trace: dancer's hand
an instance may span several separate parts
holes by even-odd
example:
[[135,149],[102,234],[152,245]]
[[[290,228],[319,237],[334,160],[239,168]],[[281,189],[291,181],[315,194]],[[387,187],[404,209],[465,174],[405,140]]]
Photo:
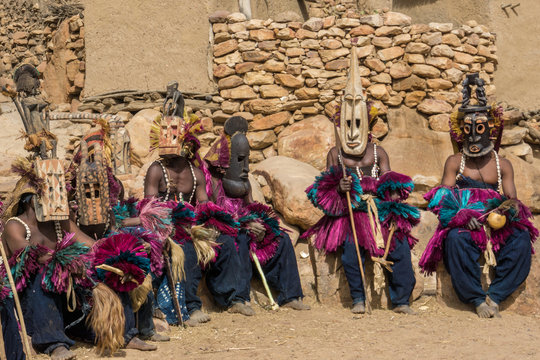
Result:
[[350,192],[352,188],[352,177],[350,176],[341,179],[338,186],[339,191],[343,193],[348,192]]
[[473,218],[470,219],[466,226],[468,230],[474,231],[475,230],[479,229],[482,225],[477,219],[473,217]]
[[258,222],[254,221],[253,221],[249,223],[248,222],[248,227],[250,232],[251,232],[255,235],[257,243],[263,240],[266,232],[266,230],[264,226]]

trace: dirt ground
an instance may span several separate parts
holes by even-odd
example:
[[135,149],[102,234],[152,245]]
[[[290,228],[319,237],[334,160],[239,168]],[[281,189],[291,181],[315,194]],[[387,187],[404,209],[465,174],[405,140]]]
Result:
[[[301,312],[285,309],[270,313],[255,305],[257,316],[251,317],[226,313],[211,313],[212,321],[200,327],[183,329],[176,327],[170,328],[171,343],[160,343],[157,352],[144,353],[132,350],[121,350],[113,358],[138,359],[341,359],[428,359],[432,360],[441,359],[540,359],[540,319],[536,317],[526,317],[506,312],[501,319],[480,319],[472,312],[455,310],[440,306],[434,297],[425,297],[414,303],[413,307],[419,312],[418,316],[399,315],[390,311],[374,310],[372,315],[353,315],[348,308],[323,306],[315,304],[311,311]],[[79,359],[98,359],[90,345],[77,344],[75,350]],[[43,354],[37,359],[48,359]]]

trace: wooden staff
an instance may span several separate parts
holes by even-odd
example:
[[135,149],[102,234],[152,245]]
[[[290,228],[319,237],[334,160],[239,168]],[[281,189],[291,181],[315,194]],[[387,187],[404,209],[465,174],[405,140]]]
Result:
[[3,262],[5,267],[12,292],[14,300],[22,331],[23,344],[25,349],[26,357],[28,360],[32,360],[32,350],[28,340],[27,334],[26,327],[21,306],[15,284],[12,275],[5,250],[2,242],[0,240],[0,249]]
[[[353,212],[352,207],[351,199],[349,190],[346,194],[348,208],[352,232],[359,266],[364,290],[365,298],[366,313],[371,315],[371,307],[369,297],[362,260],[360,252]],[[339,155],[341,159],[341,163],[343,178],[347,178],[346,170],[341,152],[341,145],[340,140],[335,122],[334,123],[335,136],[336,142],[336,146],[338,150]]]
[[251,251],[251,254],[256,267],[258,271],[270,301],[270,305],[272,310],[276,310],[280,307],[279,306],[274,300],[270,289],[260,263],[257,256],[254,251]]
[[183,327],[185,326],[182,316],[181,308],[179,302],[176,292],[176,288],[173,279],[171,267],[170,260],[168,253],[164,250],[163,255],[165,264],[166,274],[167,279],[172,299],[173,305],[177,314],[178,320],[178,324]]

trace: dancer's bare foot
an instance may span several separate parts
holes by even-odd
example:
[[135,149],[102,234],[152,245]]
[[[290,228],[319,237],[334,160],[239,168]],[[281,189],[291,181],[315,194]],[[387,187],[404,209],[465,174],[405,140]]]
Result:
[[282,307],[289,308],[296,310],[309,310],[311,309],[310,306],[302,302],[303,301],[299,299],[295,299],[282,305]]
[[157,350],[157,346],[152,344],[149,344],[140,339],[136,337],[135,337],[131,339],[131,341],[126,345],[126,349],[133,349],[141,351],[153,351]]
[[365,312],[365,303],[363,302],[357,302],[359,303],[355,303],[351,311],[355,314],[364,314]]
[[486,302],[484,302],[479,305],[479,306],[476,307],[476,311],[479,317],[482,318],[492,318],[495,314],[495,312],[493,308],[489,306],[488,306]]
[[486,300],[487,305],[492,309],[494,318],[502,318],[502,317],[499,311],[499,304],[498,304],[495,302],[489,297],[487,297]]
[[393,310],[394,312],[409,315],[417,315],[417,312],[412,309],[409,305],[398,305],[400,306],[396,306]]
[[63,346],[59,346],[53,350],[50,356],[51,360],[69,360],[74,359],[76,358],[76,354],[71,351],[67,348]]
[[147,339],[148,341],[161,342],[165,342],[170,341],[170,337],[166,335],[161,334],[157,332],[155,332],[152,336]]
[[251,316],[255,315],[255,311],[250,306],[245,303],[234,303],[228,310],[228,312],[233,313],[238,313],[247,316]]
[[185,322],[186,325],[192,327],[198,326],[209,321],[210,321],[210,317],[208,314],[204,313],[200,310],[195,310],[194,312],[190,314],[190,318],[186,321]]

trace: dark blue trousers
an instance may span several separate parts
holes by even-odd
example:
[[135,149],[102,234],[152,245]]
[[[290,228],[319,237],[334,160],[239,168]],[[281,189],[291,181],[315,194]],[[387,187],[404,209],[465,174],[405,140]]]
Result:
[[472,240],[470,233],[467,229],[452,229],[444,242],[444,263],[451,277],[454,289],[460,300],[465,303],[471,303],[477,306],[484,302],[487,294],[495,302],[499,304],[512,294],[527,277],[529,273],[531,264],[531,251],[530,236],[528,232],[523,230],[514,230],[513,234],[506,239],[506,243],[496,254],[497,265],[495,269],[495,277],[486,293],[482,288],[481,279],[481,267],[478,262],[482,252]]
[[18,323],[15,314],[15,304],[13,298],[6,298],[0,308],[0,317],[2,328],[2,333],[4,344],[4,350],[8,360],[24,360],[26,357],[23,351],[22,340],[19,332]]
[[119,292],[118,295],[121,300],[123,306],[125,318],[125,326],[124,337],[126,346],[138,333],[136,326],[135,315],[131,304],[131,300],[128,293],[124,292]]
[[[303,298],[303,295],[294,248],[290,239],[287,233],[283,232],[278,239],[279,245],[273,257],[265,263],[262,267],[263,272],[270,288],[280,292],[276,301],[280,306],[296,299]],[[242,297],[249,301],[250,297],[250,284],[253,273],[259,274],[251,260],[250,256],[249,243],[250,239],[246,232],[242,231],[237,238],[237,242],[239,249],[240,258],[242,262],[241,274],[243,287],[240,293]]]
[[[409,299],[416,283],[411,260],[410,247],[404,236],[400,238],[398,234],[394,235],[396,244],[394,250],[388,254],[387,260],[395,262],[391,267],[394,272],[386,274],[389,286],[390,300],[394,306],[409,305]],[[352,241],[346,240],[343,244],[343,252],[341,258],[346,277],[348,282],[352,299],[354,304],[365,301],[365,295],[355,247]],[[365,270],[365,250],[360,246],[360,253]]]
[[[240,259],[236,247],[235,238],[227,235],[220,235],[217,240],[220,246],[217,251],[217,258],[215,262],[210,263],[206,271],[206,282],[209,290],[213,296],[216,303],[222,307],[227,308],[238,302],[243,302],[247,300],[240,297],[239,292],[241,281],[239,274],[239,270],[241,266]],[[193,243],[188,241],[184,244],[183,248],[185,256],[186,290],[186,303],[187,309],[190,314],[194,311],[201,309],[202,303],[197,294],[199,283],[202,278],[202,270],[197,257]]]
[[143,338],[149,338],[155,334],[155,327],[153,321],[154,298],[152,290],[147,294],[147,300],[139,309],[135,315],[136,320],[137,324],[138,334]]

